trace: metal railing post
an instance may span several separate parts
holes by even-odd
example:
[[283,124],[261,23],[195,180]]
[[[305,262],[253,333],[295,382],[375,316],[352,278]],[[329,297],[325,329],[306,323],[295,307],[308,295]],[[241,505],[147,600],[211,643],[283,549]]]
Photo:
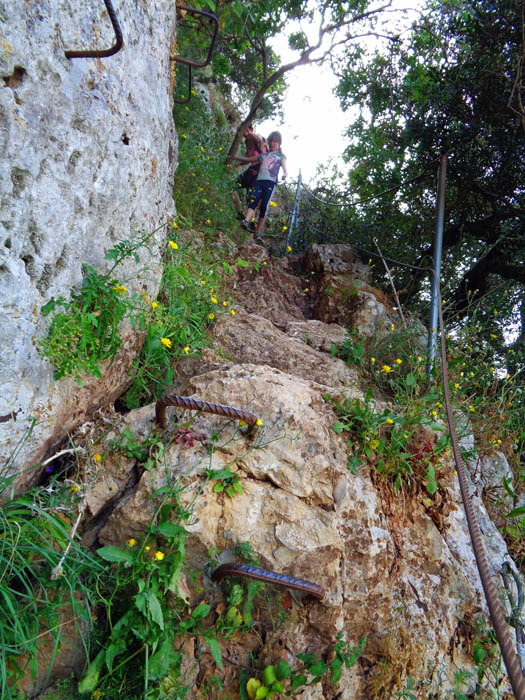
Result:
[[299,198],[301,187],[301,180],[302,178],[301,173],[301,169],[299,172],[297,182],[296,192],[294,202],[289,228],[287,233],[286,242],[286,248],[289,246],[290,238],[293,229],[297,219],[299,210]]
[[433,267],[434,273],[431,280],[431,298],[428,337],[427,360],[427,373],[430,379],[435,363],[437,334],[438,324],[438,291],[440,279],[440,273],[442,254],[445,199],[446,179],[447,159],[447,155],[441,155],[440,159],[438,179],[436,224],[435,231],[433,254]]

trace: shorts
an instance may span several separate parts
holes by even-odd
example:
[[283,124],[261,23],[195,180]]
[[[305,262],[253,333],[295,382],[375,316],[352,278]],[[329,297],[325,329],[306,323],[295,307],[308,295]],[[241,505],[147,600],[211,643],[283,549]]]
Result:
[[251,197],[248,205],[250,209],[255,209],[258,203],[260,202],[260,218],[266,218],[268,211],[270,202],[276,187],[276,183],[270,180],[257,180]]

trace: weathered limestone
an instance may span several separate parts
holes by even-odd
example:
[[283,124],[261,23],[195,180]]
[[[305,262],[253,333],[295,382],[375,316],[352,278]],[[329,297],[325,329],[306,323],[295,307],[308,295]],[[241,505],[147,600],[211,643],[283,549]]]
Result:
[[[175,475],[185,487],[180,496],[181,504],[193,504],[194,516],[189,524],[188,563],[202,571],[211,549],[220,548],[226,557],[236,542],[250,542],[263,567],[316,582],[327,589],[323,602],[304,602],[300,625],[294,617],[275,633],[291,655],[313,648],[320,654],[342,629],[353,643],[368,634],[364,665],[348,669],[337,689],[346,699],[371,697],[381,687],[385,698],[402,689],[399,678],[426,679],[428,696],[445,698],[453,686],[454,668],[469,667],[470,660],[457,640],[461,638],[462,621],[486,608],[476,574],[457,482],[446,465],[439,497],[446,506],[440,528],[434,522],[424,494],[410,496],[410,504],[394,498],[365,472],[353,476],[347,469],[345,436],[336,435],[331,428],[336,419],[319,385],[267,366],[241,364],[191,378],[186,394],[252,410],[264,421],[255,443],[239,433],[236,424],[216,415],[197,414],[191,428],[197,436],[193,448],[170,442],[159,470],[145,472],[128,500],[116,509],[100,534],[102,544],[123,544],[128,537],[141,537],[156,507],[153,493]],[[495,566],[499,566],[506,550],[481,501],[476,501],[485,542]],[[206,471],[228,467],[240,480],[243,492],[231,498],[213,491],[214,481],[206,478]],[[154,409],[152,405],[129,414],[124,421],[138,437],[153,427]],[[279,660],[275,636],[262,649],[266,663]],[[304,697],[333,698],[332,691],[317,689]],[[222,690],[237,698],[236,679],[232,676],[231,685]],[[241,662],[250,644],[236,643]],[[220,601],[219,590],[208,584],[208,595]],[[246,344],[254,334],[246,328]]]
[[[31,465],[97,408],[116,398],[128,382],[127,370],[140,345],[140,338],[125,333],[125,345],[104,381],[86,381],[82,390],[70,378],[54,382],[53,368],[39,357],[34,344],[45,334],[49,322],[40,316],[40,307],[52,297],[67,296],[81,284],[83,262],[102,272],[109,270],[104,255],[117,241],[155,230],[173,215],[172,185],[178,147],[171,114],[169,51],[176,20],[175,5],[167,0],[117,4],[116,9],[125,40],[124,50],[106,59],[66,59],[63,49],[109,48],[114,42],[114,34],[103,4],[77,0],[44,0],[40,2],[0,2],[0,75],[3,80],[0,90],[0,299],[3,310],[0,318],[0,463],[4,466],[18,443],[22,448],[8,466],[11,473]],[[131,291],[142,289],[154,294],[160,278],[158,244],[166,233],[160,229],[151,240],[154,257],[142,250],[140,264],[130,263],[115,272]],[[137,281],[136,270],[146,264],[151,270]],[[32,477],[30,473],[19,479],[19,486]],[[30,437],[27,432],[34,418],[35,423]]]

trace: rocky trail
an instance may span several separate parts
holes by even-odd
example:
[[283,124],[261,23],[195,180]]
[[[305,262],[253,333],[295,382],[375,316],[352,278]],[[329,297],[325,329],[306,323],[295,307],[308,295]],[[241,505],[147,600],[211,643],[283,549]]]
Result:
[[[250,668],[255,656],[266,664],[294,660],[299,653],[327,654],[340,630],[352,645],[367,635],[365,653],[357,664],[345,669],[337,687],[325,681],[301,691],[300,698],[394,698],[410,676],[430,698],[449,698],[458,668],[473,669],[471,658],[472,618],[485,608],[451,461],[439,473],[440,488],[432,504],[422,491],[395,498],[381,480],[365,470],[353,475],[347,468],[347,439],[331,430],[337,419],[328,397],[362,398],[366,390],[359,371],[331,353],[332,345],[340,345],[350,324],[366,339],[384,331],[397,319],[384,294],[370,285],[367,268],[346,245],[312,246],[302,257],[272,258],[265,247],[248,241],[235,254],[257,265],[238,269],[229,283],[237,314],[222,316],[211,329],[213,348],[183,363],[170,393],[241,408],[257,415],[263,423],[254,441],[240,433],[237,423],[219,416],[168,408],[168,428],[162,435],[163,451],[154,468],[145,470],[137,460],[111,448],[128,428],[139,442],[156,431],[154,403],[122,415],[110,408],[99,411],[94,421],[84,424],[73,439],[89,453],[105,455],[101,464],[88,459],[80,466],[84,477],[86,510],[82,534],[85,545],[124,545],[129,538],[140,539],[149,524],[159,497],[153,495],[174,476],[185,486],[179,496],[182,505],[194,508],[188,525],[187,564],[202,574],[204,595],[187,574],[182,582],[191,606],[205,599],[220,607],[222,589],[209,578],[209,551],[219,551],[219,564],[238,560],[231,550],[237,542],[249,542],[262,568],[314,582],[327,591],[321,602],[295,593],[287,618],[278,624],[262,617],[253,634],[239,634],[221,642],[225,662],[224,685],[217,697],[237,698],[239,667]],[[216,671],[212,656],[190,642],[183,663],[190,699],[199,697],[199,690]],[[500,568],[507,546],[488,517],[479,495],[474,498],[491,564]],[[228,468],[243,487],[232,496],[216,491],[207,473]],[[179,425],[189,425],[182,440]]]

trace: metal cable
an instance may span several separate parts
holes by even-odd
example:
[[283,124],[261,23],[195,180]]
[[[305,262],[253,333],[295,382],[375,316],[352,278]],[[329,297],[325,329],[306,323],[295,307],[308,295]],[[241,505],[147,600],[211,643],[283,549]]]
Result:
[[428,164],[427,168],[416,176],[397,185],[375,194],[365,199],[354,201],[332,202],[323,200],[315,194],[302,182],[302,186],[311,196],[326,205],[337,206],[341,207],[346,206],[354,206],[371,201],[391,192],[397,191],[404,186],[420,180],[427,172],[431,165],[433,165],[438,159],[434,159]]
[[473,506],[466,476],[466,469],[461,455],[453,418],[450,398],[448,369],[446,351],[444,326],[441,295],[438,283],[437,290],[439,303],[438,308],[439,321],[441,333],[441,350],[443,387],[448,424],[466,518],[478,570],[492,621],[513,691],[517,700],[525,700],[525,678],[522,672],[520,662],[510,634],[502,607],[489,570],[479,527]]

